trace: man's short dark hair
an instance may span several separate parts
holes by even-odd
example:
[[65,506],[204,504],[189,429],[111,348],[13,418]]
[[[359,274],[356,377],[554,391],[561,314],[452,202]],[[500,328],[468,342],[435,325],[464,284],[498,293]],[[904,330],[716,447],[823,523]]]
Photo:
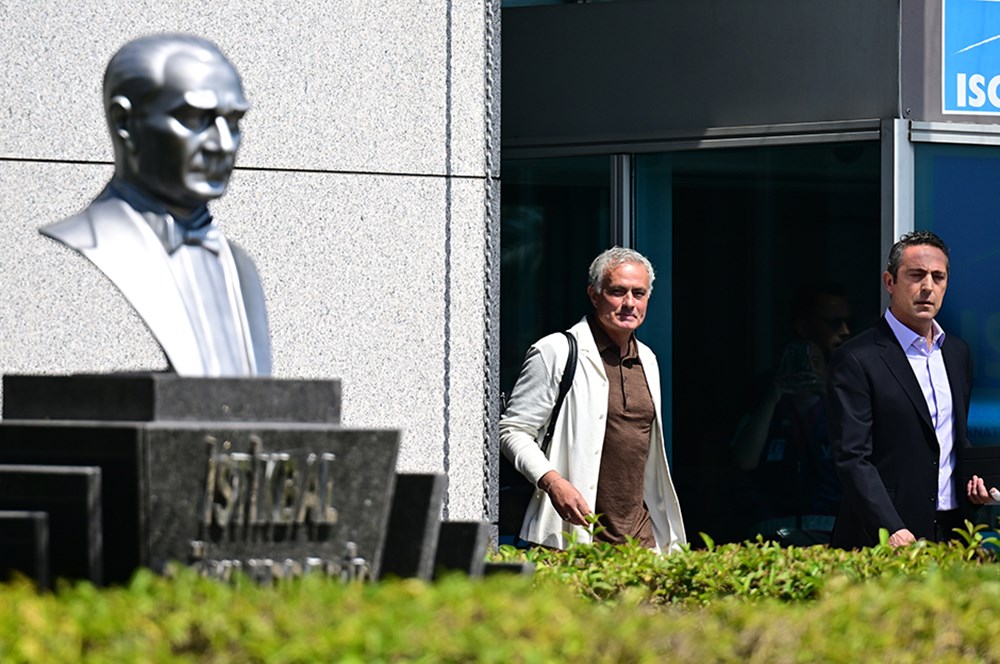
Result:
[[904,234],[892,247],[889,253],[886,270],[895,280],[898,276],[898,271],[904,250],[909,247],[926,245],[936,247],[944,253],[950,272],[950,262],[949,251],[943,240],[932,231],[921,230]]

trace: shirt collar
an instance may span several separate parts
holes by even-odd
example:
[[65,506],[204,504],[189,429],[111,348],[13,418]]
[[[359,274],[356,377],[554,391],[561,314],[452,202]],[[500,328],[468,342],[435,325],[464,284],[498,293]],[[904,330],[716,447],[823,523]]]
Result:
[[[926,344],[923,337],[902,323],[892,314],[891,309],[886,309],[885,317],[897,340],[905,350],[915,345],[922,350],[926,350]],[[932,344],[933,348],[940,348],[945,338],[945,333],[936,320],[932,320]]]
[[[588,314],[586,318],[600,354],[603,355],[610,349],[612,349],[616,357],[620,357],[620,349],[616,343],[611,339],[597,321],[593,314]],[[620,358],[623,360],[638,360],[638,349],[634,332],[629,339],[627,351],[625,356]]]
[[221,234],[208,210],[207,205],[202,205],[190,216],[182,217],[169,211],[162,201],[150,196],[133,185],[119,178],[115,178],[107,185],[110,191],[129,205],[140,214],[160,241],[168,254],[173,254],[182,244],[198,244],[218,255]]

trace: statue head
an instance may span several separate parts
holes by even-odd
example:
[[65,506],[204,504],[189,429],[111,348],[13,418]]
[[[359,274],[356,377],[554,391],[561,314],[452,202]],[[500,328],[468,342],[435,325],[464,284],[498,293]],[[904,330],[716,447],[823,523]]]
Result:
[[126,44],[110,60],[104,78],[104,105],[115,153],[116,176],[163,202],[170,208],[187,214],[225,192],[234,164],[241,137],[239,122],[249,107],[237,72],[217,47],[207,40],[185,34],[158,34],[140,38]]

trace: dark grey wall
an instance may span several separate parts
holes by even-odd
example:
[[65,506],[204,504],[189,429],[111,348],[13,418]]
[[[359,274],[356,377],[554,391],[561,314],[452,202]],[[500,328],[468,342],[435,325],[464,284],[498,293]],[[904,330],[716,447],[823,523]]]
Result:
[[898,117],[899,0],[639,0],[632,2],[581,4],[503,9],[502,19],[503,135],[504,148],[597,141],[648,140],[676,135],[696,135],[704,128],[784,123],[817,122]]

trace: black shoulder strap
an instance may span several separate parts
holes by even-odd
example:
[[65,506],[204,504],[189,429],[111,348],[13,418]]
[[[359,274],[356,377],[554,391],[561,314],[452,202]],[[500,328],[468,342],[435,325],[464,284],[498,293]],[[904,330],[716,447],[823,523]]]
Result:
[[567,331],[562,331],[568,340],[569,351],[566,363],[560,383],[558,396],[553,410],[547,430],[541,445],[542,452],[547,456],[557,421],[564,399],[570,388],[574,377],[577,363],[577,342],[574,336]]

